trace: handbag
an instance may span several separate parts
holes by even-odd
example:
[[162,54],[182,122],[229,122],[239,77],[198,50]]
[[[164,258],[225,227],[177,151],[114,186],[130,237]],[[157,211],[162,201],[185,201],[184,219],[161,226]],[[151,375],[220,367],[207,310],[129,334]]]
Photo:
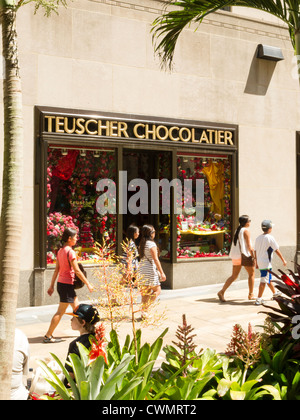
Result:
[[[83,287],[85,283],[75,274],[74,284],[73,282],[74,289],[79,289]],[[78,263],[79,268],[80,270],[84,275],[86,278],[86,271],[81,263]],[[69,252],[68,250],[67,257],[69,264],[69,265],[71,269],[71,265],[69,259],[69,254],[70,250]]]
[[241,266],[250,267],[254,266],[255,262],[254,258],[250,255],[251,256],[247,256],[241,252],[241,249],[240,242],[238,239],[239,245],[239,246],[241,254]]
[[244,255],[246,254],[241,253],[241,265],[246,267],[250,267],[254,266],[254,259],[251,255],[249,256]]

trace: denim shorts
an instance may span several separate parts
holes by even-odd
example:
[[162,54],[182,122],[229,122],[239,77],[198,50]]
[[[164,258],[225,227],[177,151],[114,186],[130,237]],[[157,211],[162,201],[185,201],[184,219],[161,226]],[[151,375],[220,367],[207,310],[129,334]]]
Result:
[[59,282],[57,282],[57,291],[59,295],[60,298],[60,302],[68,303],[72,303],[74,302],[74,298],[77,296],[73,285],[71,284],[67,284]]

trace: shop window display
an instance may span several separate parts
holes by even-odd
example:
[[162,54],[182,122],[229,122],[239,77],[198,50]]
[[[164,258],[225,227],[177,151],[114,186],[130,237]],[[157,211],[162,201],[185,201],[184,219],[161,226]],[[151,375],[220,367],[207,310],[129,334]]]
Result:
[[[96,241],[102,243],[103,239],[115,245],[116,233],[116,215],[108,213],[102,217],[96,210],[96,201],[99,195],[96,189],[98,180],[104,178],[115,180],[116,171],[115,154],[114,150],[96,149],[79,149],[50,146],[48,150],[47,171],[47,264],[53,264],[56,260],[56,254],[60,245],[60,238],[64,227],[74,227],[79,231],[78,240],[75,250],[78,256],[78,260],[88,263],[96,262],[97,257],[94,252],[94,245]],[[107,196],[107,207],[114,205],[111,201],[116,198]]]
[[[178,155],[177,159],[178,177],[183,186],[185,179],[193,179],[193,188],[190,199],[191,203],[186,210],[182,202],[182,210],[181,214],[177,214],[177,258],[180,259],[227,256],[229,252],[231,240],[231,168],[230,159],[226,156],[196,156]],[[204,187],[204,204],[203,220],[199,221],[196,217],[196,212],[195,208],[196,202],[196,180],[202,180]]]
[[[163,180],[161,179],[171,180],[171,152],[152,151],[139,151],[127,150],[123,152],[123,170],[127,172],[128,184],[129,186],[132,180],[137,178],[146,181],[148,188],[147,213],[130,214],[129,212],[123,216],[123,224],[124,234],[127,227],[132,223],[136,224],[140,229],[145,224],[152,224],[156,230],[156,235],[155,239],[161,252],[160,256],[165,259],[169,259],[171,246],[170,231],[170,214],[165,214],[162,210],[162,188],[159,189],[158,204],[158,212],[151,212],[152,199],[151,180]],[[135,190],[127,192],[127,197],[129,201],[132,196],[136,194]]]

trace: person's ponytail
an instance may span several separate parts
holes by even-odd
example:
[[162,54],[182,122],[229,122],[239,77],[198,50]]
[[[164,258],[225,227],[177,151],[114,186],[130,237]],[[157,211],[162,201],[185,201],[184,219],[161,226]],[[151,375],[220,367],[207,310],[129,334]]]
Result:
[[239,234],[241,229],[246,225],[249,220],[249,216],[247,215],[243,215],[239,217],[239,225],[234,235],[234,245],[238,244],[237,243]]

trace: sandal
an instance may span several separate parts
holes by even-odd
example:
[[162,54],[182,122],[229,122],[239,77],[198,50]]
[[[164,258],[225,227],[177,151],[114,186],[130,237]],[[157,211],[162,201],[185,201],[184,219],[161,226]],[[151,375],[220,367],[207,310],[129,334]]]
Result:
[[225,298],[224,297],[224,293],[221,291],[220,290],[217,294],[218,297],[221,302],[226,302]]
[[43,339],[43,342],[46,343],[56,343],[64,341],[61,339],[54,338],[53,336],[49,337],[48,337],[45,335]]
[[252,293],[248,295],[248,300],[256,300],[256,299],[253,293]]

